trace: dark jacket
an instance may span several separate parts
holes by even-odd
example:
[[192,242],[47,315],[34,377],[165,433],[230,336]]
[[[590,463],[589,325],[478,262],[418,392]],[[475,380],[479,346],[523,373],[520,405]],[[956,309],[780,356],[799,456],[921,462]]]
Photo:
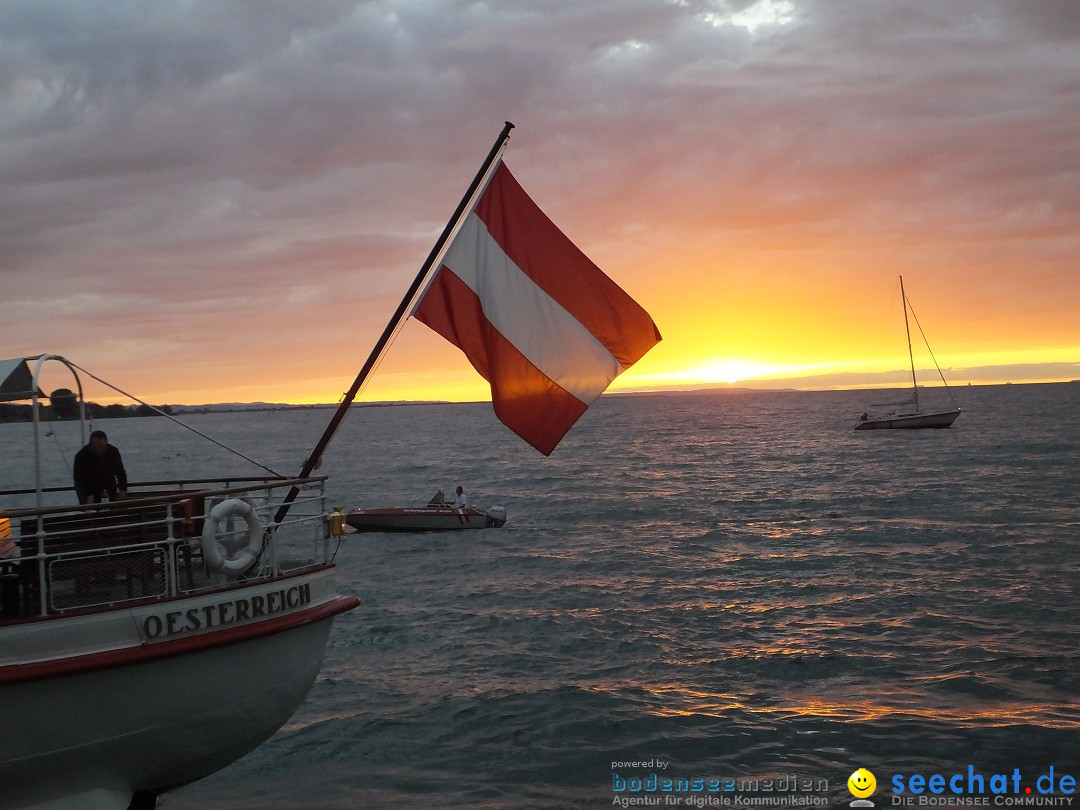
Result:
[[115,500],[119,490],[127,490],[127,475],[119,450],[111,445],[106,445],[105,452],[101,455],[96,454],[88,444],[76,454],[74,460],[73,475],[76,492],[80,503],[101,502],[107,492],[108,500]]

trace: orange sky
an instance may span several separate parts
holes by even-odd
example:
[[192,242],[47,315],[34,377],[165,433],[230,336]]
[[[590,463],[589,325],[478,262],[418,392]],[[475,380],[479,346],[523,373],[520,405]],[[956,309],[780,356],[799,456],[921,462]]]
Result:
[[[904,384],[907,364],[897,278],[899,274],[950,384],[1080,378],[1080,89],[1080,4],[967,1],[941,7],[895,2],[623,2],[613,6],[567,3],[538,11],[529,2],[461,7],[434,1],[287,8],[103,3],[91,10],[59,2],[0,8],[0,52],[18,55],[0,92],[0,357],[57,352],[152,403],[185,404],[233,401],[332,402],[347,388],[506,119],[516,123],[505,160],[530,195],[589,256],[651,313],[665,339],[613,386],[617,390],[743,380],[745,385],[817,388]],[[361,399],[485,399],[485,386],[455,348],[411,321]],[[915,345],[920,369],[933,364]]]

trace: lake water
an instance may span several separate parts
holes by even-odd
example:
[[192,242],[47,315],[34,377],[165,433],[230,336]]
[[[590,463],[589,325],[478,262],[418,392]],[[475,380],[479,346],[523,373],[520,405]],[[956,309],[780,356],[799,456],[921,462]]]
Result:
[[[688,808],[742,796],[804,798],[808,804],[847,805],[847,776],[861,766],[877,775],[876,806],[891,806],[894,776],[980,774],[990,778],[1020,771],[1022,791],[1050,772],[1080,776],[1080,384],[960,388],[953,393],[964,412],[951,430],[854,432],[854,418],[875,395],[864,392],[690,394],[601,398],[549,459],[540,456],[497,423],[488,404],[363,408],[352,411],[324,459],[333,501],[346,506],[416,505],[461,483],[476,504],[507,506],[510,521],[504,529],[446,535],[352,535],[338,554],[339,589],[361,597],[363,606],[335,620],[323,669],[305,704],[273,739],[221,773],[162,798],[161,808],[601,808],[629,798]],[[123,452],[132,479],[260,472],[161,419],[99,421]],[[329,418],[329,411],[194,415],[185,421],[283,473],[295,474]],[[27,425],[0,425],[0,489],[27,484]],[[60,425],[46,447],[58,462],[79,448],[71,425]],[[652,775],[674,780],[672,789],[649,791]],[[727,780],[744,780],[741,791],[725,793]]]

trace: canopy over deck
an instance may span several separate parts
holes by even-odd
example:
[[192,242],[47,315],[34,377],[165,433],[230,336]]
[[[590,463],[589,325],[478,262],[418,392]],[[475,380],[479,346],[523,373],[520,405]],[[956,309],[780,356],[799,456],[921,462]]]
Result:
[[33,375],[26,358],[0,360],[0,402],[12,402],[32,399],[36,395],[43,398],[43,393],[39,390],[35,392],[33,384]]

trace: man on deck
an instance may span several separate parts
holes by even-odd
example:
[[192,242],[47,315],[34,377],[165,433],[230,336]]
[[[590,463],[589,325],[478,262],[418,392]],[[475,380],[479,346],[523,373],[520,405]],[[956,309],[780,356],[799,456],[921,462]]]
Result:
[[99,430],[91,433],[90,442],[76,454],[74,460],[73,475],[76,493],[80,503],[101,503],[107,494],[109,502],[123,498],[126,494],[127,476],[119,450],[108,443],[106,434]]

